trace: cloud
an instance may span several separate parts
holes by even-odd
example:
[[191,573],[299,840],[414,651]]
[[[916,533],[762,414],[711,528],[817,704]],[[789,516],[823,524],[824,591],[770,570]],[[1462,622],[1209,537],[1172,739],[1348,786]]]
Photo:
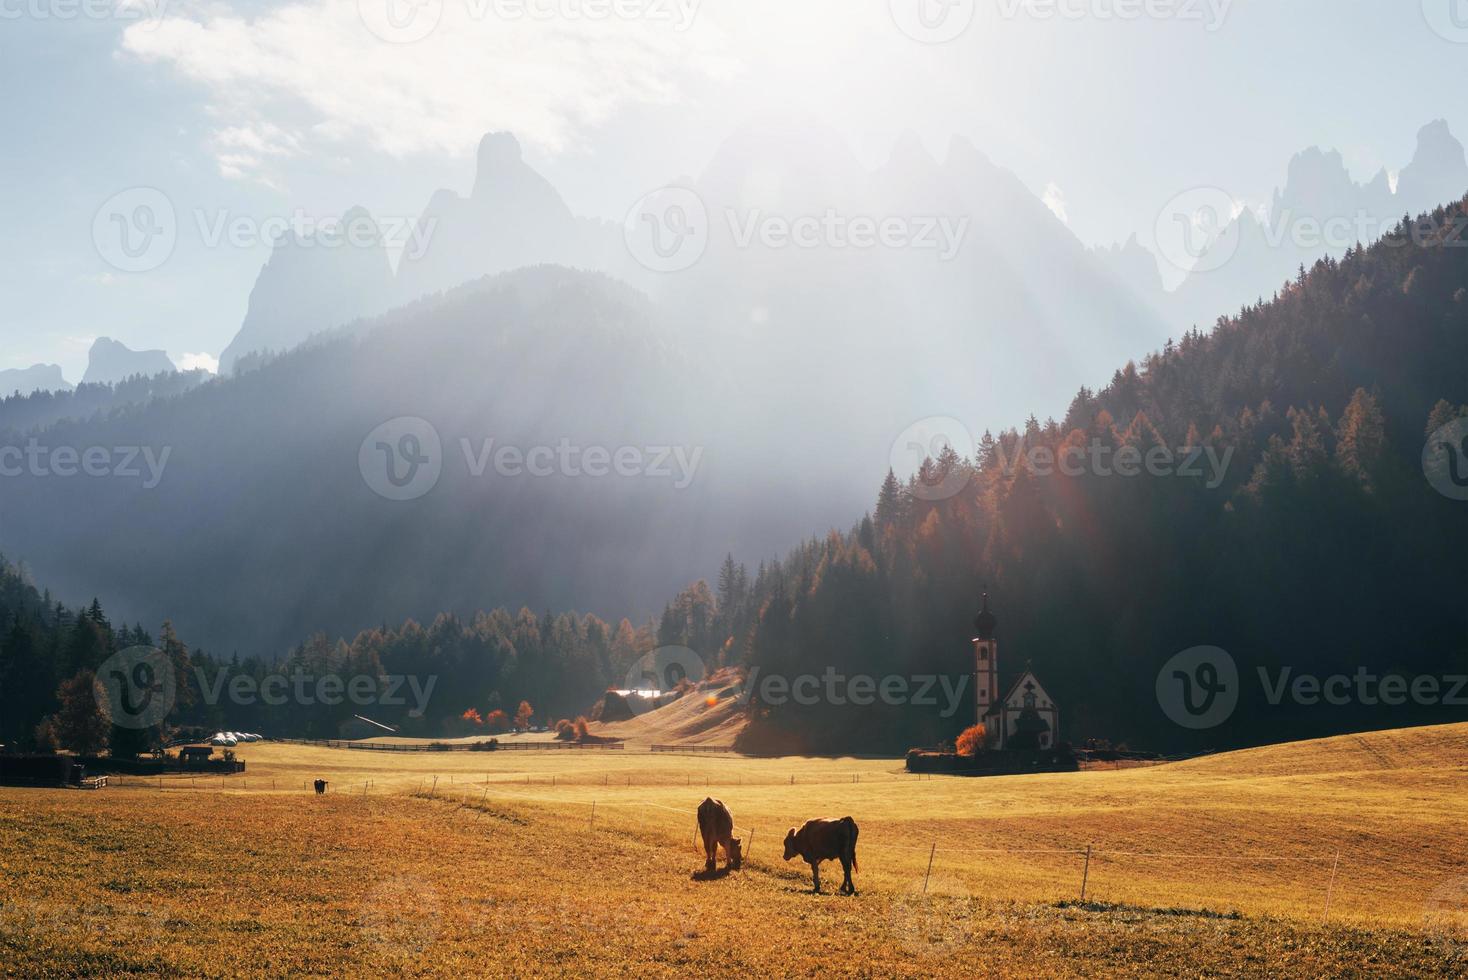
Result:
[[1046,186],[1042,195],[1042,202],[1062,223],[1069,224],[1066,200],[1064,193],[1056,183],[1050,182]]
[[[420,0],[415,9],[438,11],[435,30],[414,43],[388,43],[368,29],[374,6],[401,0],[359,0],[327,0],[308,0],[273,9],[249,20],[216,4],[169,8],[162,18],[126,28],[119,43],[125,55],[169,68],[208,92],[210,114],[221,121],[209,141],[223,176],[262,178],[274,161],[323,147],[359,144],[395,156],[468,153],[486,131],[508,129],[533,148],[552,153],[576,146],[584,129],[603,124],[627,106],[676,103],[693,78],[726,77],[735,69],[714,26],[678,30],[676,19],[689,3],[641,1],[651,10],[671,10],[674,20],[530,16],[505,20],[500,0]],[[566,5],[548,4],[535,9],[555,10]]]
[[219,362],[218,358],[207,353],[183,353],[177,359],[176,363],[180,371],[189,371],[202,369],[216,375],[219,370]]

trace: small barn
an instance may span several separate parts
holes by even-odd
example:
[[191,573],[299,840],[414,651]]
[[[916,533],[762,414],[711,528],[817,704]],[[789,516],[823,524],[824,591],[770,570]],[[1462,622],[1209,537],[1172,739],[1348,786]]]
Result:
[[186,768],[207,768],[212,760],[213,748],[204,744],[195,746],[186,746],[180,749],[178,756],[180,764]]
[[0,785],[13,786],[52,787],[80,786],[85,776],[85,768],[75,757],[62,755],[0,755]]

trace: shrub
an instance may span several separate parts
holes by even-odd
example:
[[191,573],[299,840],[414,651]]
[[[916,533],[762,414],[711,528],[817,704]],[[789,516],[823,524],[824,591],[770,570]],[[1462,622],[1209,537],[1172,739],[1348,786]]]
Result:
[[958,754],[966,756],[975,756],[983,746],[986,734],[986,727],[981,724],[977,724],[964,730],[959,736],[956,743],[956,750]]

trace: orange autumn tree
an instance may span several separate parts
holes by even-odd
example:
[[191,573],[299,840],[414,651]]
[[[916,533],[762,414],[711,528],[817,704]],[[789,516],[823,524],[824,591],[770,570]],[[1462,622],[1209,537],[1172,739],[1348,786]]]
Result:
[[957,739],[956,748],[958,754],[965,756],[974,756],[982,748],[986,734],[986,727],[982,724],[976,724],[963,731]]
[[527,730],[530,726],[530,722],[533,716],[533,709],[528,701],[522,700],[516,712],[515,721],[516,727],[521,730]]

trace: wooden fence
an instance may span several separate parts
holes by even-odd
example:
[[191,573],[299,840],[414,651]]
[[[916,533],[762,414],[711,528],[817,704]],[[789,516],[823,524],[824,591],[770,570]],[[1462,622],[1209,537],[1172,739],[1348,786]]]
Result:
[[334,740],[279,739],[275,740],[295,744],[368,751],[399,752],[482,752],[538,750],[623,750],[626,746],[621,742],[598,743],[594,742],[588,743],[549,741],[537,742],[464,743],[445,743],[439,742],[420,744],[375,743]]

